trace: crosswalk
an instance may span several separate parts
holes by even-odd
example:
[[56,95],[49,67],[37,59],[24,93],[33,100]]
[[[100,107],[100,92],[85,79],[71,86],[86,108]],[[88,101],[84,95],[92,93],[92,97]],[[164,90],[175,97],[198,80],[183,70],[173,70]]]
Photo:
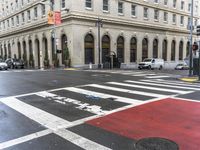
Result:
[[112,149],[112,146],[103,145],[101,142],[92,140],[69,130],[72,128],[80,125],[89,120],[115,112],[154,101],[170,97],[174,97],[183,94],[188,94],[196,91],[200,91],[200,84],[192,84],[179,81],[160,79],[143,79],[138,81],[130,80],[125,80],[121,82],[107,82],[100,84],[90,84],[73,87],[67,87],[45,91],[9,97],[0,99],[0,102],[25,116],[30,119],[33,120],[46,128],[45,130],[39,132],[14,139],[4,142],[0,142],[0,149],[8,148],[38,138],[48,135],[52,133],[83,149],[91,150],[98,149],[107,150]]
[[148,79],[152,79],[163,78],[175,77],[177,75],[162,73],[156,73],[152,71],[150,71],[146,70],[148,71],[143,70],[145,71],[129,70],[115,70],[117,71],[109,70],[84,70],[88,72],[99,73],[104,73],[115,74],[124,75],[136,77],[143,77]]

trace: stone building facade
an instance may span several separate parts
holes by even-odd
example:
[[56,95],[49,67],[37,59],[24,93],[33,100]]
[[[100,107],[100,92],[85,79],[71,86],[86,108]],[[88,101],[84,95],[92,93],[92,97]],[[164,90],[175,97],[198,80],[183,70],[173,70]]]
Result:
[[[190,22],[191,0],[54,0],[54,11],[61,11],[62,17],[62,24],[55,27],[55,40],[53,32],[54,26],[47,24],[47,15],[50,8],[49,1],[43,2],[39,0],[0,0],[0,55],[3,59],[14,57],[26,60],[28,66],[43,67],[47,59],[52,66],[57,56],[60,66],[64,65],[64,50],[69,50],[71,65],[75,67],[88,67],[89,62],[96,66],[99,62],[99,54],[100,56],[100,63],[104,64],[106,60],[106,56],[115,53],[124,67],[133,67],[139,62],[148,57],[163,58],[168,66],[174,65],[178,62],[183,60],[189,53],[189,36],[188,23]],[[200,16],[199,8],[200,4],[199,0],[194,0],[194,27],[198,24]],[[102,21],[102,25],[100,29],[100,39],[98,39],[98,32],[96,24],[99,17]],[[61,52],[56,54],[54,43]],[[98,46],[100,40],[100,55]],[[194,32],[194,40],[198,40],[197,39]]]

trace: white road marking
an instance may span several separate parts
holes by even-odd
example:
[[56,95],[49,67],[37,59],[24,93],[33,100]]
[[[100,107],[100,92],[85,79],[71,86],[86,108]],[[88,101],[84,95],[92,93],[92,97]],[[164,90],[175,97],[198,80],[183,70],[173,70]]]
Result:
[[51,114],[42,110],[25,103],[13,97],[14,98],[5,98],[0,100],[0,102],[4,103],[5,104],[15,110],[26,116],[31,119],[48,128],[53,130],[57,130],[64,127],[65,126],[67,126],[71,124],[72,123],[61,118]]
[[85,85],[88,86],[98,88],[109,90],[121,92],[123,92],[127,93],[140,95],[152,97],[166,97],[167,95],[158,94],[154,93],[145,92],[133,90],[130,90],[126,89],[118,88],[107,86],[95,84],[88,84],[90,85]]
[[66,105],[66,103],[71,103],[79,106],[75,107],[76,108],[80,110],[87,111],[87,112],[91,112],[91,113],[99,115],[106,114],[107,112],[106,110],[102,110],[101,106],[93,105],[88,104],[90,103],[85,103],[78,100],[65,97],[62,97],[58,95],[51,93],[44,91],[46,92],[42,92],[36,93],[36,95],[46,98],[51,98],[56,102],[61,104]]
[[84,149],[89,150],[111,150],[111,149],[99,144],[95,142],[85,138],[77,134],[65,129],[61,129],[63,130],[59,130],[54,134],[56,134],[70,142]]
[[133,84],[129,84],[116,82],[107,82],[108,84],[119,85],[123,86],[132,87],[144,89],[154,90],[159,91],[172,92],[172,93],[187,94],[192,92],[194,91],[189,91],[175,90],[163,88],[159,88],[147,86],[137,85]]
[[156,79],[158,80],[142,80],[140,81],[151,82],[160,83],[174,85],[187,86],[196,87],[200,87],[200,84],[190,83],[188,83],[180,81],[181,82],[177,81],[165,80]]
[[111,98],[115,98],[114,101],[116,101],[132,104],[134,104],[143,103],[139,100],[131,99],[118,96],[107,94],[96,92],[91,91],[78,88],[73,87],[69,87],[67,88],[63,88],[66,90],[82,94],[95,96],[96,97],[105,98],[103,99]]
[[161,76],[157,75],[159,76],[147,76],[146,78],[152,79],[159,78],[167,78],[171,76],[163,76],[165,75]]
[[181,89],[194,90],[200,90],[200,89],[189,87],[183,87],[171,85],[161,84],[155,83],[151,83],[136,81],[126,80],[125,82],[133,83],[147,85],[158,86],[163,87],[167,87]]
[[49,129],[48,129],[41,131],[31,134],[15,139],[1,143],[0,144],[0,150],[2,149],[2,150],[9,147],[19,144],[35,139],[40,137],[45,136],[49,134],[53,133],[53,131]]
[[136,75],[131,75],[136,77],[149,76],[153,76],[157,74],[134,74]]

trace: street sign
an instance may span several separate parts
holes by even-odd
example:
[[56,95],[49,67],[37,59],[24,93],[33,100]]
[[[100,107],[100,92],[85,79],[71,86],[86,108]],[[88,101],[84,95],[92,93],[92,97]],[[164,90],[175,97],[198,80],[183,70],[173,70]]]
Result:
[[193,46],[192,44],[192,48],[194,51],[198,50],[198,46],[197,42],[194,42]]
[[57,49],[56,53],[57,52],[58,53],[62,53],[62,50]]
[[198,25],[197,28],[197,36],[200,36],[200,25]]

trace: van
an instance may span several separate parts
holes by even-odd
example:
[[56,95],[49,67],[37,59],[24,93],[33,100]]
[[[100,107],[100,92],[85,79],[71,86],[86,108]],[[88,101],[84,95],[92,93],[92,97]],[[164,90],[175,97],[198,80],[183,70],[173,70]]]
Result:
[[142,61],[144,62],[140,62],[138,68],[138,69],[142,70],[140,69],[157,69],[161,70],[163,68],[164,64],[164,60],[163,59],[153,58],[147,58]]

